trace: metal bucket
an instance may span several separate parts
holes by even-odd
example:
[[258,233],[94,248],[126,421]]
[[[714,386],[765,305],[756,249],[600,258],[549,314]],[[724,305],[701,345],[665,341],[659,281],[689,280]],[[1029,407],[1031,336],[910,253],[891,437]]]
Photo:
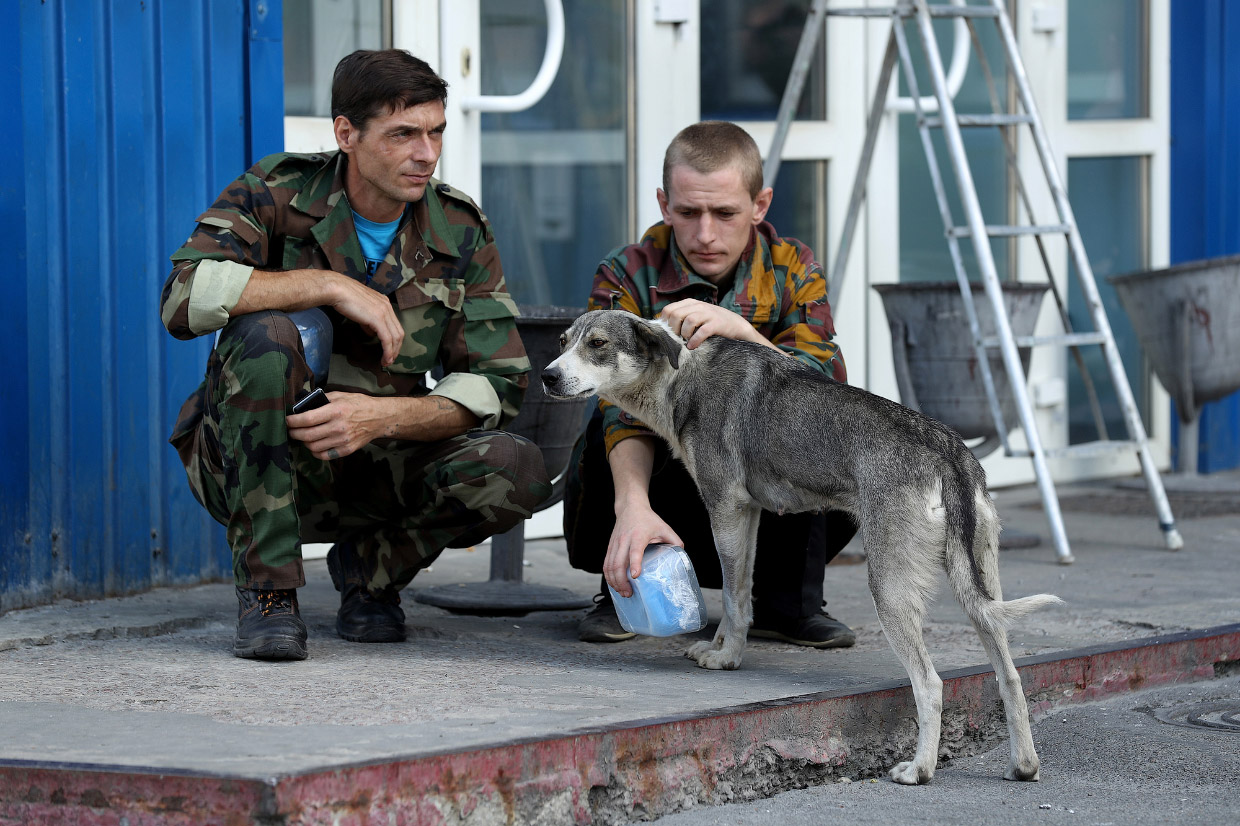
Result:
[[1109,278],[1137,333],[1138,339],[1156,374],[1175,401],[1183,424],[1194,422],[1202,404],[1225,397],[1240,387],[1240,255],[1177,264],[1167,269],[1116,276]]
[[[540,305],[519,306],[521,314],[515,321],[531,364],[529,383],[520,412],[507,429],[530,440],[540,447],[548,473],[555,481],[551,495],[537,510],[543,510],[562,500],[565,486],[564,474],[577,436],[583,428],[585,410],[591,399],[562,400],[549,398],[542,390],[541,373],[559,354],[559,337],[584,310],[580,308]],[[523,582],[524,526],[523,522],[505,533],[493,536],[491,540],[490,579],[485,582],[446,584],[418,590],[413,595],[417,601],[458,613],[488,616],[523,616],[534,610],[573,610],[589,606],[590,599],[566,588]]]
[[[543,305],[522,305],[516,324],[531,363],[529,383],[519,415],[510,423],[507,430],[529,439],[541,448],[545,465],[550,476],[555,479],[567,466],[574,443],[583,426],[584,412],[589,399],[560,400],[548,397],[543,391],[540,375],[547,365],[559,355],[559,337],[577,317],[585,312],[584,308]],[[559,500],[553,495],[543,508]]]
[[[972,450],[980,459],[1001,445],[974,350],[969,323],[958,283],[944,282],[874,285],[874,289],[882,296],[892,334],[896,374],[902,403],[948,425],[964,439],[986,438]],[[1027,336],[1033,333],[1047,284],[1006,283],[1002,285],[1009,322],[1015,336]],[[1004,420],[1013,427],[1018,421],[1017,410],[1000,352],[996,349],[990,353],[990,367]],[[973,284],[973,301],[982,335],[987,338],[996,334],[992,309],[981,284]],[[1019,348],[1022,365],[1027,372],[1030,355],[1030,348]]]

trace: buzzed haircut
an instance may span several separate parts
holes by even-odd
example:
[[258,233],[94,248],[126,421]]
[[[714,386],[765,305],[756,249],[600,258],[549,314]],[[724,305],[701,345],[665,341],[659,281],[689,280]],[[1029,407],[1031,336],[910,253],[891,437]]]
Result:
[[756,199],[763,186],[763,171],[761,153],[755,141],[745,130],[733,123],[722,121],[703,121],[684,128],[674,137],[665,154],[662,183],[664,192],[670,194],[671,170],[677,166],[687,166],[701,174],[709,174],[734,164],[739,168],[751,198]]
[[332,117],[344,116],[359,130],[364,131],[369,119],[401,109],[435,101],[446,102],[448,85],[426,62],[401,49],[359,50],[346,56],[338,63],[333,76],[331,111]]

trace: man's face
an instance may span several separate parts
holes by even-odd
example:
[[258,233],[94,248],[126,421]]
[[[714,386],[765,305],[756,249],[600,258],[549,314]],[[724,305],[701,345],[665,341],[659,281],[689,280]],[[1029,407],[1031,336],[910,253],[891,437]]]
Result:
[[749,242],[752,228],[762,221],[770,205],[772,190],[765,187],[754,200],[750,196],[739,169],[733,165],[705,174],[683,165],[672,167],[669,183],[670,191],[658,190],[658,198],[664,221],[672,227],[678,248],[696,273],[713,283],[719,283],[732,275]]
[[362,132],[356,129],[346,117],[337,117],[334,126],[339,146],[350,158],[346,181],[351,206],[366,218],[377,221],[395,220],[407,203],[420,201],[441,154],[443,134],[446,124],[444,107],[442,101],[432,101],[371,118]]

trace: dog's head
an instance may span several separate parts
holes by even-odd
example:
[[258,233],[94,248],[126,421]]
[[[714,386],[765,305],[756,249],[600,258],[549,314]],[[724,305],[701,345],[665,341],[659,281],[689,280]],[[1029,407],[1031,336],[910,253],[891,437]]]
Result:
[[548,396],[564,399],[599,394],[604,395],[611,389],[625,386],[641,378],[662,359],[666,359],[672,369],[678,368],[683,346],[663,322],[647,320],[623,310],[596,310],[580,316],[560,338],[561,355],[540,374],[544,389]]

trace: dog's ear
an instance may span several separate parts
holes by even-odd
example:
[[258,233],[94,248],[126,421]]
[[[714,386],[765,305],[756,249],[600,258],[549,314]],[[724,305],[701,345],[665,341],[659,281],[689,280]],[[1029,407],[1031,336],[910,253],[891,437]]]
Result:
[[679,363],[680,348],[671,336],[663,328],[653,326],[638,320],[634,322],[638,340],[647,346],[652,359],[656,359],[661,356],[666,357],[673,369],[678,369]]

